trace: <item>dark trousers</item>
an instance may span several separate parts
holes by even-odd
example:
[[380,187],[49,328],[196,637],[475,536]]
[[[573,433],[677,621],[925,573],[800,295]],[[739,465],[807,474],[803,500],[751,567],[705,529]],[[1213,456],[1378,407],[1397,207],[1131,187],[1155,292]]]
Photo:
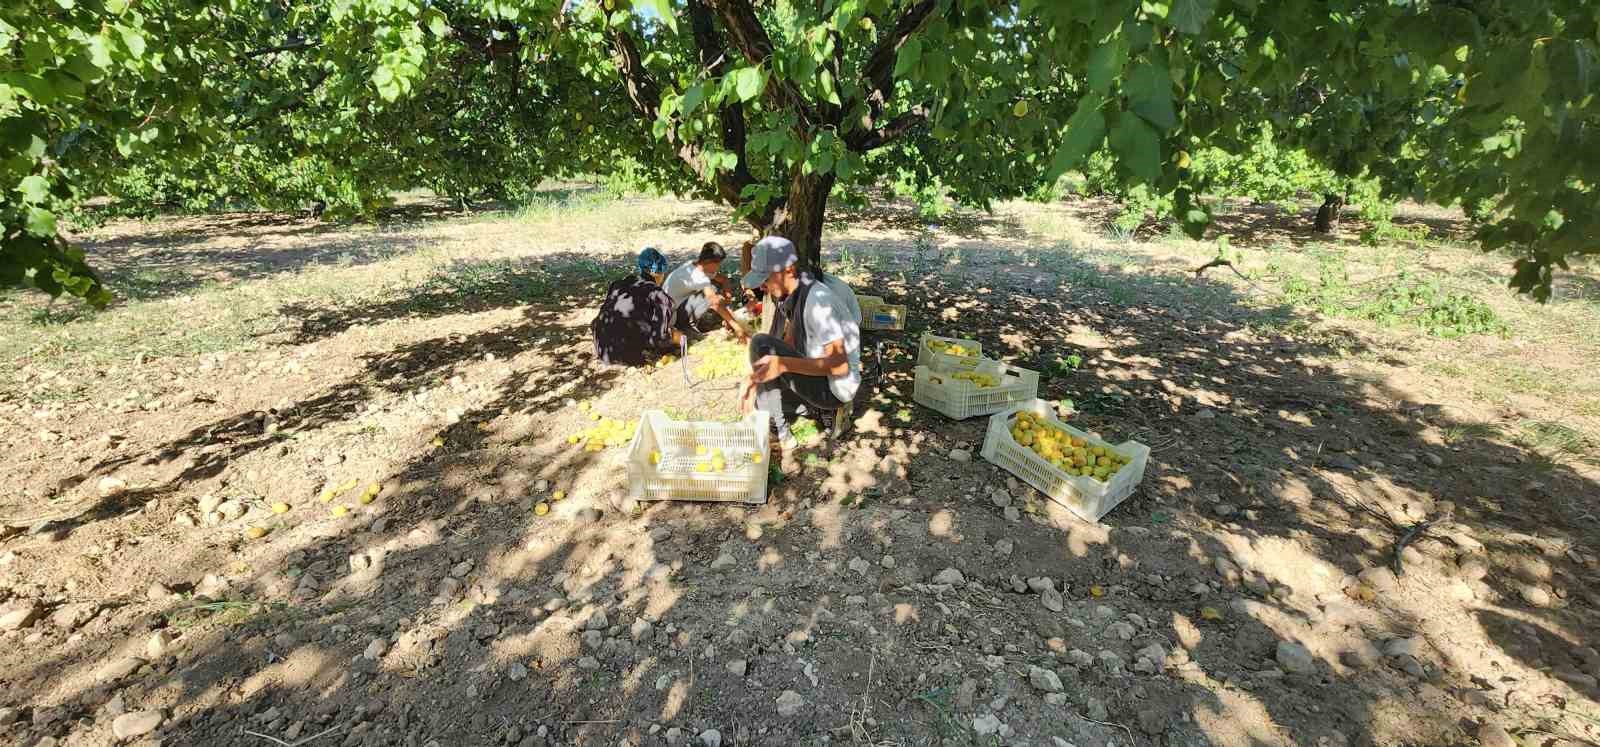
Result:
[[[844,405],[830,390],[828,377],[786,373],[772,380],[756,385],[756,407],[768,413],[779,433],[783,433],[792,424],[798,405],[805,404],[809,409],[833,411]],[[767,354],[786,357],[805,357],[800,351],[779,337],[769,334],[755,334],[750,342],[750,359],[752,363]]]

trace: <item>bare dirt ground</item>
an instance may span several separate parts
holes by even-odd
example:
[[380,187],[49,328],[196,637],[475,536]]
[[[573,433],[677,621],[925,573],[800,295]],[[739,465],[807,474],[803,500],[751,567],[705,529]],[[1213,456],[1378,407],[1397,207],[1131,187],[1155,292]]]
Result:
[[[1600,507],[1599,284],[1591,271],[1564,276],[1554,304],[1541,308],[1499,289],[1508,260],[1462,249],[1454,216],[1428,213],[1436,239],[1374,248],[1304,234],[1305,218],[1244,209],[1234,219],[1250,277],[1190,273],[1215,247],[1157,236],[1119,242],[1100,235],[1103,204],[1007,205],[994,215],[952,213],[932,232],[901,204],[842,214],[826,235],[832,268],[910,310],[910,330],[884,336],[889,360],[850,436],[790,457],[765,506],[632,503],[620,449],[588,453],[567,443],[593,412],[630,420],[649,407],[714,419],[735,416],[734,377],[685,382],[683,370],[593,368],[586,328],[602,289],[648,243],[681,258],[704,240],[744,238],[714,206],[666,199],[606,200],[578,190],[520,214],[432,215],[425,204],[377,226],[327,226],[288,216],[216,216],[111,224],[84,239],[127,300],[96,316],[21,295],[0,296],[0,351],[10,375],[0,392],[0,739],[18,745],[941,744],[1070,745],[1568,745],[1600,743]],[[1079,520],[977,457],[986,420],[950,421],[910,400],[914,337],[923,330],[979,338],[989,353],[1047,374],[1041,397],[1073,400],[1077,425],[1154,449],[1142,487],[1098,524]],[[1382,277],[1399,261],[1488,297],[1510,334],[1451,339],[1287,305],[1274,278],[1315,266],[1331,250],[1359,277]]]

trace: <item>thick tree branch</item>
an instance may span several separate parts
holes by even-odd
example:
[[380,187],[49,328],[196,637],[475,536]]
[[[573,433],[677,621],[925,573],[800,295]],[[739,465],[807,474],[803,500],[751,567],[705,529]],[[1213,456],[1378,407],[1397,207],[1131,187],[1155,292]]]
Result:
[[870,106],[876,99],[876,106],[880,108],[893,96],[893,74],[900,49],[911,36],[919,30],[937,6],[937,0],[922,0],[905,10],[886,36],[881,39],[869,57],[863,69],[862,77]]
[[[744,161],[745,126],[741,108],[730,113],[725,107],[721,115],[725,144],[740,156],[738,167],[732,172],[714,172],[708,169],[704,159],[705,149],[700,144],[686,141],[680,136],[676,123],[669,126],[665,138],[677,157],[702,179],[714,184],[713,198],[735,208],[745,201],[741,196],[744,187],[756,182]],[[643,62],[643,57],[634,38],[624,29],[616,29],[610,33],[614,60],[622,77],[628,97],[640,119],[648,126],[653,126],[659,115],[660,89]],[[721,65],[713,51],[721,43],[716,40],[714,26],[705,38],[706,47],[701,49],[702,58],[709,65]],[[751,216],[750,222],[765,221],[758,228],[770,223],[771,207],[763,215]],[[691,10],[700,3],[696,0],[691,5]],[[698,45],[700,31],[696,29]]]
[[[742,196],[744,189],[757,181],[750,170],[746,156],[747,140],[747,127],[743,103],[734,99],[725,99],[718,112],[720,128],[724,147],[738,158],[733,170],[717,174],[717,190],[723,200],[730,205],[740,205],[745,201]],[[703,74],[709,78],[722,76],[730,70],[733,58],[715,24],[715,16],[704,0],[688,0],[687,6],[691,29],[700,59]],[[754,216],[751,221],[762,220],[766,225],[771,223],[770,216]]]
[[[761,23],[748,0],[706,0],[709,6],[718,11],[735,46],[748,62],[759,65],[767,62],[773,55],[774,47],[770,37]],[[766,91],[776,108],[791,111],[797,115],[801,128],[807,130],[823,124],[838,124],[834,122],[826,122],[792,83],[775,74],[770,76]]]
[[924,105],[918,105],[876,129],[851,131],[845,138],[846,145],[855,152],[864,153],[892,142],[916,127],[929,121],[931,114],[931,107]]
[[320,46],[320,40],[312,39],[298,39],[282,45],[260,48],[240,53],[240,59],[247,59],[280,52],[297,51],[314,48]]
[[[894,71],[900,50],[911,36],[920,30],[937,6],[937,0],[921,0],[905,10],[889,31],[878,43],[868,58],[862,72],[862,82],[865,93],[866,110],[846,138],[847,142],[870,142],[877,141],[875,145],[855,147],[859,151],[882,145],[889,139],[878,140],[878,134],[888,134],[906,115],[886,125],[878,124],[894,92]],[[896,138],[916,122],[911,122],[893,134]],[[924,122],[928,116],[925,111],[919,115]],[[923,107],[912,109],[915,113]]]

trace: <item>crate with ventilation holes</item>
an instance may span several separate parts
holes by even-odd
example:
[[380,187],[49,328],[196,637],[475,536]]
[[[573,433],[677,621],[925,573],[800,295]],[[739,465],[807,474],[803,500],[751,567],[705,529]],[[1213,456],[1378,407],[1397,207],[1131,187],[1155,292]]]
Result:
[[861,329],[869,331],[898,331],[906,329],[907,306],[888,304],[883,298],[863,295],[858,297],[862,315]]
[[961,371],[937,371],[928,366],[916,366],[913,393],[914,401],[956,420],[994,413],[1013,405],[1035,399],[1038,394],[1040,373],[990,359],[981,359],[973,369]]
[[982,344],[973,340],[945,337],[924,333],[919,340],[917,366],[927,366],[933,370],[943,372],[969,370],[977,366],[982,358]]
[[681,500],[762,504],[766,502],[769,450],[769,415],[764,412],[754,412],[733,423],[673,420],[664,412],[652,410],[642,414],[639,427],[629,448],[627,466],[630,496],[638,500]]
[[[1114,446],[1094,434],[1081,431],[1057,419],[1052,405],[1044,400],[1036,399],[1004,409],[992,416],[981,453],[984,459],[1006,470],[1080,517],[1095,523],[1128,497],[1143,479],[1150,452],[1147,446],[1132,440]],[[1099,447],[1127,458],[1127,464],[1104,480],[1089,476],[1070,474],[1015,439],[1012,433],[1018,414],[1024,411],[1032,413],[1042,422],[1086,443],[1092,447]]]

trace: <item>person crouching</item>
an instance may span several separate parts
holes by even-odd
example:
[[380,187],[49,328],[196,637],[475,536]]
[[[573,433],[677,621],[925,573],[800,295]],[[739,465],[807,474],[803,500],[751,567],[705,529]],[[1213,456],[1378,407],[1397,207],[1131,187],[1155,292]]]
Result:
[[591,325],[596,357],[604,363],[635,366],[647,364],[664,353],[678,350],[682,336],[672,325],[674,308],[672,299],[662,286],[668,261],[657,249],[647,247],[638,255],[635,272],[610,284],[598,313]]
[[853,314],[846,298],[812,272],[801,268],[794,243],[779,236],[760,240],[752,250],[751,269],[744,279],[745,288],[762,287],[768,299],[780,307],[773,334],[756,334],[749,343],[752,372],[741,399],[747,411],[753,405],[770,415],[783,450],[790,450],[798,444],[789,427],[801,404],[811,411],[834,411],[835,422],[848,422],[852,402],[861,384],[859,317]]

